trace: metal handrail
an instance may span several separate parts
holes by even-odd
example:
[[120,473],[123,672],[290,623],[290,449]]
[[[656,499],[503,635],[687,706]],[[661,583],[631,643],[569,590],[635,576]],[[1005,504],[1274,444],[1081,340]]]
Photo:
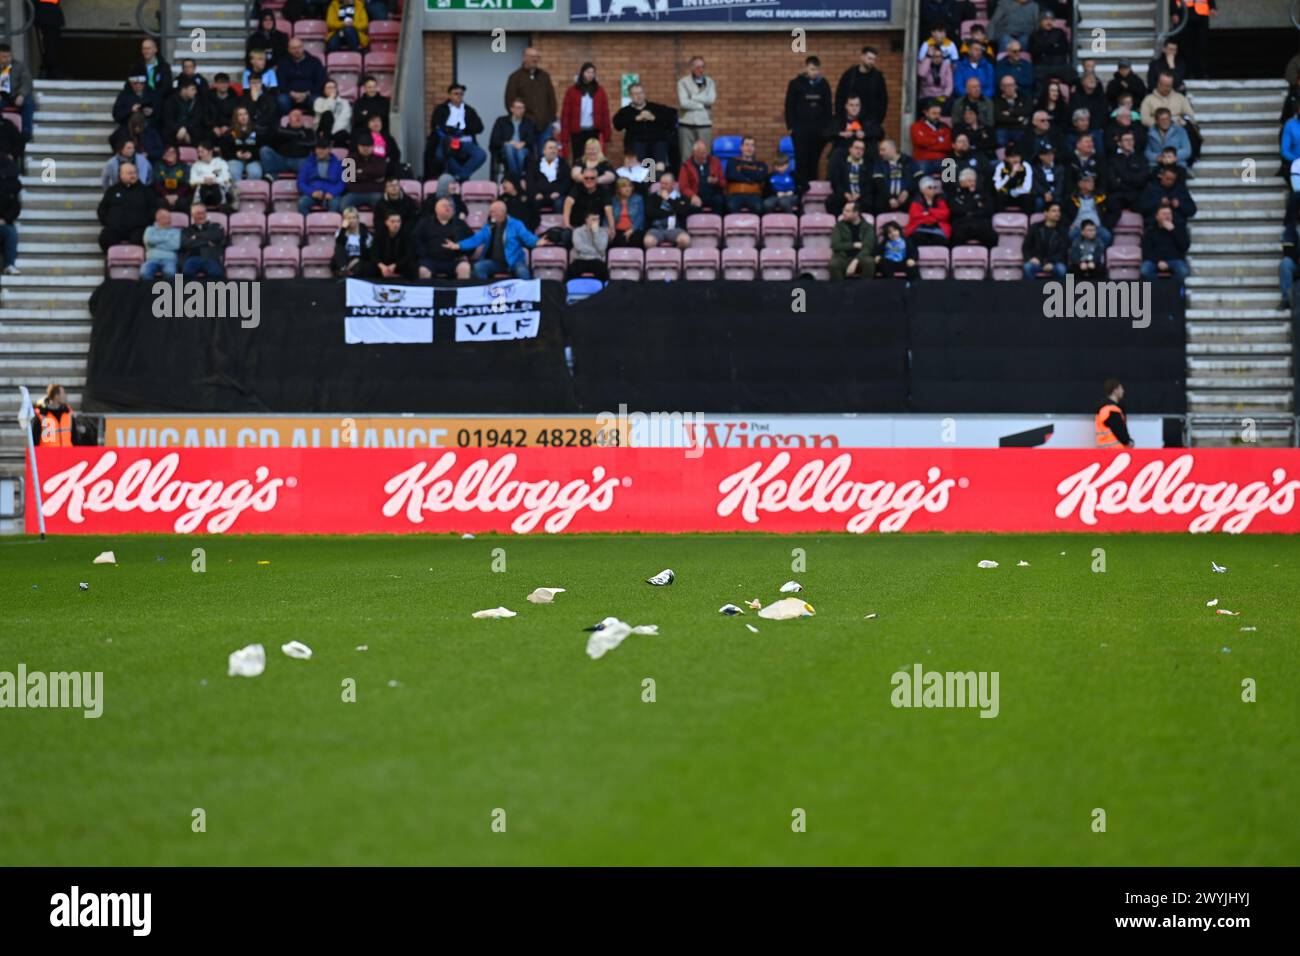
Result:
[[1297,29],[1300,29],[1300,0],[1293,0],[1290,12],[1290,17],[1293,24]]
[[1158,2],[1161,12],[1157,24],[1163,24],[1165,28],[1162,32],[1158,25],[1155,47],[1157,55],[1166,41],[1178,35],[1186,28],[1189,18],[1184,10],[1180,15],[1179,23],[1172,29],[1168,29],[1171,15],[1168,5]]
[[36,11],[34,0],[24,0],[24,12],[26,15],[26,23],[20,28],[12,29],[8,31],[11,36],[23,35],[33,29]]

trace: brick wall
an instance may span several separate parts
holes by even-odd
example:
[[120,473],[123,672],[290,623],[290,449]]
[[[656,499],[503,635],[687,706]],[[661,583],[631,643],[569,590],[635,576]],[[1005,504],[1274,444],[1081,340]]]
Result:
[[[749,132],[756,136],[759,158],[770,159],[784,133],[783,107],[787,82],[802,69],[804,53],[791,53],[789,32],[696,32],[679,34],[663,32],[612,31],[606,32],[533,33],[533,44],[541,51],[542,65],[556,82],[559,101],[581,63],[593,61],[615,111],[618,107],[618,84],[621,73],[639,73],[649,98],[676,108],[675,83],[687,70],[691,56],[704,55],[708,71],[718,84],[718,99],[714,109],[714,134]],[[887,81],[891,101],[885,129],[891,136],[899,136],[903,61],[901,32],[845,32],[809,32],[806,51],[819,57],[832,89],[843,71],[856,63],[861,46],[869,43],[879,49],[878,64]],[[425,33],[427,99],[426,124],[433,105],[445,100],[445,89],[453,79],[453,34]],[[468,97],[488,126],[502,111],[499,92],[487,102],[481,97]],[[608,152],[615,164],[621,161],[621,136],[617,132]]]

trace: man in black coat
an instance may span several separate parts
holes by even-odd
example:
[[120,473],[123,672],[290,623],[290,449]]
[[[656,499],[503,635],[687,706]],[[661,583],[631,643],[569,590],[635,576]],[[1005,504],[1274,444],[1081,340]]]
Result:
[[670,107],[648,101],[642,84],[633,84],[628,91],[630,102],[616,112],[612,118],[613,128],[624,132],[624,147],[627,152],[634,149],[638,157],[653,158],[656,166],[656,176],[666,170],[671,161],[670,150],[677,126],[677,111]]
[[1137,209],[1142,192],[1146,187],[1150,174],[1145,157],[1135,149],[1135,134],[1130,130],[1125,130],[1119,137],[1117,149],[1112,153],[1106,166],[1110,201],[1113,208],[1121,211]]
[[459,182],[469,179],[487,160],[487,153],[475,142],[475,137],[483,132],[484,125],[478,113],[464,101],[465,86],[457,82],[448,86],[448,99],[434,109],[431,118],[431,132],[425,151],[425,179],[435,178],[445,170]]
[[119,168],[119,182],[106,190],[97,209],[98,218],[103,226],[99,236],[99,245],[104,252],[117,243],[143,244],[143,231],[152,223],[159,200],[153,190],[139,181],[138,172],[134,164],[124,163]]
[[817,177],[821,154],[825,144],[824,133],[834,114],[832,90],[822,74],[820,60],[814,56],[807,56],[804,71],[789,82],[785,99],[784,115],[786,126],[792,138],[795,156],[795,174],[797,189],[801,195],[807,189],[809,181]]
[[[851,67],[841,76],[835,92],[834,108],[837,114],[843,114],[849,97],[857,95],[861,104],[861,114],[864,119],[874,122],[882,131],[888,110],[888,96],[886,82],[882,72],[876,67],[877,49],[869,45],[862,48],[858,65]],[[883,134],[879,133],[872,139],[878,139]]]

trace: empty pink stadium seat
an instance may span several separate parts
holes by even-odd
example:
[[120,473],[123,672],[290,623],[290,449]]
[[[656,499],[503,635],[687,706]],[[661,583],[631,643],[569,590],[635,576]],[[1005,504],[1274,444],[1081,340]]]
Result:
[[1015,212],[1001,212],[995,214],[992,221],[994,230],[1000,235],[1016,235],[1023,236],[1028,230],[1028,218],[1025,213]]
[[329,76],[337,81],[342,89],[345,80],[350,81],[351,88],[355,89],[362,71],[363,62],[361,53],[346,51],[328,53],[326,59],[326,71]]
[[1107,252],[1108,277],[1113,280],[1135,280],[1140,278],[1140,267],[1142,259],[1140,248],[1135,247],[1114,245]]
[[694,280],[711,281],[718,277],[720,265],[720,258],[718,249],[693,245],[683,251],[683,267],[686,280]]
[[333,253],[333,245],[315,244],[310,243],[301,249],[301,273],[303,278],[332,278],[331,262]]
[[107,266],[109,278],[135,280],[139,279],[140,268],[145,258],[143,246],[122,244],[111,246],[107,254]]
[[228,217],[226,213],[209,209],[207,215],[208,220],[220,226],[224,232],[228,235],[229,229]]
[[919,272],[922,279],[928,280],[947,279],[949,262],[949,249],[939,246],[923,246],[918,249],[918,260]]
[[490,205],[497,198],[498,190],[496,183],[489,180],[471,180],[462,184],[460,195],[466,206],[468,213],[482,212],[485,216]]
[[647,280],[656,281],[674,281],[680,278],[682,266],[681,250],[671,246],[657,246],[645,251],[645,268]]
[[806,273],[811,275],[816,279],[824,281],[830,279],[829,266],[831,254],[828,246],[805,246],[798,251],[798,267],[800,275]]
[[378,82],[380,93],[385,96],[391,96],[396,66],[396,55],[394,51],[375,50],[373,35],[371,41],[371,48],[365,57],[364,66],[364,73],[373,74]]
[[229,236],[232,244],[246,244],[260,247],[263,243],[267,218],[260,212],[244,211],[241,206],[241,211],[231,214],[229,222]]
[[[814,180],[810,181],[809,186],[804,197],[804,211],[824,211],[825,200],[831,195],[832,191],[830,182],[825,180]],[[819,204],[821,208],[809,209],[807,204],[810,199]]]
[[757,249],[760,233],[760,217],[754,214],[740,213],[731,213],[724,219],[723,224],[726,247],[740,249]]
[[246,212],[264,214],[267,210],[270,202],[270,185],[262,179],[237,180],[235,186],[240,212]]
[[1032,213],[1029,218],[1029,226],[1032,227],[1040,222],[1044,221],[1045,217],[1044,213]]
[[430,179],[423,182],[422,188],[424,198],[427,199],[436,195],[439,181]]
[[985,247],[978,245],[965,245],[956,247],[951,250],[951,265],[953,278],[960,280],[982,280],[986,278],[989,264],[989,252]]
[[328,33],[328,26],[324,20],[300,19],[293,26],[293,36],[305,41],[310,39],[324,41]]
[[1116,232],[1114,236],[1113,245],[1136,248],[1140,248],[1141,240],[1141,234],[1129,232],[1120,233]]
[[189,216],[185,213],[171,212],[171,226],[177,228],[186,228],[189,224]]
[[358,220],[368,228],[373,231],[374,223],[374,215],[372,210],[358,210]]
[[287,180],[280,179],[271,184],[272,213],[297,212],[299,195],[296,181],[291,179]]
[[336,233],[341,224],[341,214],[332,212],[312,212],[306,218],[306,227],[307,245],[327,246],[332,250]]
[[191,146],[178,146],[178,158],[180,162],[187,164],[191,164],[197,161],[197,152],[195,148]]
[[418,204],[422,199],[422,185],[419,180],[407,179],[402,179],[400,183],[403,193]]
[[538,234],[543,233],[552,228],[560,228],[564,226],[563,213],[542,213],[539,218]]
[[907,214],[898,212],[882,214],[876,218],[875,225],[878,236],[882,236],[885,226],[890,222],[895,222],[902,228],[906,227],[909,218]]
[[[384,21],[372,21],[368,29],[370,44],[370,57],[380,52],[395,55],[400,35],[401,25],[400,20],[390,20]],[[367,59],[367,72],[372,70]]]
[[722,250],[722,271],[724,280],[751,281],[757,278],[759,261],[757,250],[751,247],[728,247]]
[[823,212],[805,212],[800,219],[800,227],[799,231],[801,246],[806,249],[830,249],[830,238],[836,222],[835,217]]
[[261,266],[262,249],[246,246],[231,246],[226,248],[224,257],[226,278],[236,280],[254,280],[259,277]]
[[798,217],[791,214],[777,213],[769,213],[762,216],[761,224],[763,244],[765,248],[793,248],[797,237],[799,222]]
[[715,249],[719,246],[722,233],[722,217],[714,214],[701,213],[703,214],[693,214],[687,217],[686,228],[692,239],[692,248],[710,248]]
[[1138,213],[1131,210],[1125,210],[1120,216],[1114,230],[1116,235],[1128,233],[1140,236],[1143,231],[1144,225],[1142,216]]
[[641,249],[622,247],[609,249],[607,256],[607,262],[610,280],[623,280],[640,281],[643,269],[644,255]]
[[301,243],[304,225],[304,217],[299,212],[277,212],[267,216],[267,228],[269,245],[275,247],[297,248]]
[[531,266],[534,278],[548,280],[564,281],[569,257],[564,248],[557,246],[537,246],[531,252]]
[[760,267],[762,279],[766,281],[792,281],[796,274],[796,255],[793,248],[782,246],[775,247],[765,246],[760,253]]
[[331,154],[342,162],[347,159],[349,152],[345,147],[331,147]]
[[22,131],[23,125],[21,114],[8,111],[5,111],[0,115],[20,132]]
[[992,250],[991,256],[992,278],[997,281],[1014,281],[1023,278],[1023,259],[1020,249],[1000,245]]
[[469,210],[466,215],[466,223],[471,230],[478,230],[487,222],[488,214],[486,209],[481,208]]
[[300,255],[297,247],[272,245],[265,248],[262,254],[263,274],[266,279],[283,279],[296,278],[299,271]]

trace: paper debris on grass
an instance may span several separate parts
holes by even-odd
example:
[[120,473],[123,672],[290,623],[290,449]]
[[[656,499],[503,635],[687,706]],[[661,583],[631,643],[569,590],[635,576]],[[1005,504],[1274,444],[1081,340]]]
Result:
[[1030,563],[1021,559],[1017,564],[1018,567],[1029,567]]
[[1216,598],[1207,602],[1206,605],[1208,607],[1214,607],[1218,605],[1220,599]]
[[1253,632],[1257,631],[1257,626],[1242,626],[1239,631],[1246,632]]
[[625,622],[614,618],[607,618],[600,628],[593,633],[586,644],[586,652],[591,659],[597,659],[618,646],[632,633],[632,627]]
[[799,598],[785,598],[762,609],[758,612],[758,616],[766,619],[781,620],[810,616],[814,615],[815,611],[811,605]]
[[1236,612],[1226,609],[1220,608],[1216,610],[1216,614],[1220,615],[1233,616],[1239,616],[1241,612]]
[[640,625],[632,628],[632,634],[639,635],[654,636],[658,636],[658,625]]
[[782,585],[780,589],[780,593],[796,593],[804,591],[802,585],[795,581],[791,580]]
[[991,569],[999,567],[998,562],[990,560],[980,560],[977,566],[982,569]]
[[747,607],[754,609],[761,609],[763,605],[759,599],[756,598],[749,601],[745,602]]
[[1218,565],[1212,560],[1211,565],[1213,571],[1217,573],[1227,573],[1229,569]]
[[657,586],[671,585],[675,579],[675,575],[672,569],[666,569],[647,579],[647,583]]
[[476,619],[486,619],[511,618],[517,616],[516,612],[511,611],[503,607],[498,607],[474,612],[471,616]]
[[357,651],[364,651],[368,650],[368,645],[358,645],[356,648]]
[[756,634],[759,633],[759,629],[752,625],[747,623],[746,626],[749,631]]
[[310,647],[296,640],[281,645],[282,652],[287,656],[295,659],[306,660],[310,659],[313,653]]
[[106,551],[101,553],[94,558],[92,563],[97,565],[102,564],[108,564],[117,565],[114,551]]
[[471,540],[475,538],[475,535],[471,533],[465,533],[460,537],[464,540]]
[[261,566],[269,565],[272,563],[268,560],[260,560],[256,563]]
[[530,602],[536,604],[546,604],[553,603],[555,595],[561,593],[565,593],[566,589],[560,588],[538,587],[528,594],[526,599]]
[[864,618],[864,620],[872,620],[878,618],[878,613],[874,612],[867,614]]
[[80,582],[78,586],[80,591],[88,591],[89,587],[89,584],[85,582]]
[[719,613],[730,616],[744,614],[744,610],[736,605],[734,604],[728,603],[719,608]]
[[266,664],[265,650],[263,644],[251,644],[230,654],[228,661],[228,676],[256,677],[264,672]]

